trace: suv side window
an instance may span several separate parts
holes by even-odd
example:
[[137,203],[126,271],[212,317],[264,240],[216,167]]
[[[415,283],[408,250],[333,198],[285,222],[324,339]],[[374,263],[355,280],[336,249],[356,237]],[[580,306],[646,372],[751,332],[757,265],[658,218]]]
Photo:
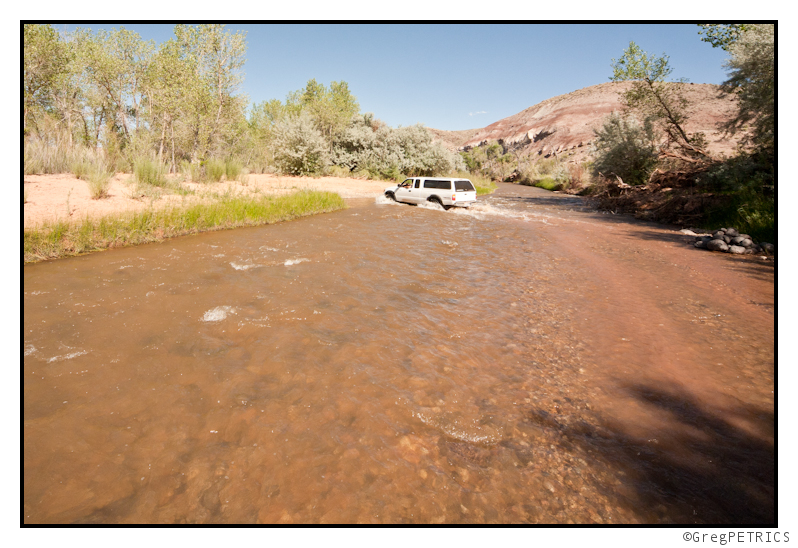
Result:
[[425,188],[440,189],[447,189],[445,190],[451,189],[451,181],[447,180],[426,180],[424,184]]
[[415,186],[415,188],[419,188],[420,186],[420,179],[416,179],[415,182],[414,188]]

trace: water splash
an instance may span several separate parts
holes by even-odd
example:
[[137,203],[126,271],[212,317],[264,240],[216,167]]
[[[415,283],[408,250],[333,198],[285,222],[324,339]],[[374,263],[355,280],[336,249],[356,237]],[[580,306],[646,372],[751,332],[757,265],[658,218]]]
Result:
[[238,270],[246,270],[259,267],[263,265],[255,264],[244,264],[244,265],[233,262],[228,263],[235,269]]
[[223,320],[230,314],[235,314],[235,308],[228,306],[220,306],[207,311],[202,318],[202,321],[209,322],[215,322]]

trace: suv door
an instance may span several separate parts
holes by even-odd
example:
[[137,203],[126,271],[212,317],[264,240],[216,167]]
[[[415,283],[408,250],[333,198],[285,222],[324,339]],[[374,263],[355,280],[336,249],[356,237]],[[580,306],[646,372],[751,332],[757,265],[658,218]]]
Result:
[[415,203],[417,204],[422,202],[422,194],[423,190],[422,185],[422,179],[418,178],[414,179],[412,187],[407,195],[407,201],[411,203]]
[[414,182],[413,179],[407,179],[399,185],[394,194],[397,201],[404,202],[412,202],[411,197],[412,187]]

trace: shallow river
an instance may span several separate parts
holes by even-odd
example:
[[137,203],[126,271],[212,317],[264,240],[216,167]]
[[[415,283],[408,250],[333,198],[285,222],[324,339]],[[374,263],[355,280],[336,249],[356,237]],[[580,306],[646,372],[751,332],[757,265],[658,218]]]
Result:
[[468,211],[415,207],[381,200],[353,200],[347,210],[271,226],[212,233],[24,267],[23,521],[29,523],[759,523],[775,521],[774,416],[774,274],[772,262],[695,250],[674,230],[587,210],[578,199],[506,184]]

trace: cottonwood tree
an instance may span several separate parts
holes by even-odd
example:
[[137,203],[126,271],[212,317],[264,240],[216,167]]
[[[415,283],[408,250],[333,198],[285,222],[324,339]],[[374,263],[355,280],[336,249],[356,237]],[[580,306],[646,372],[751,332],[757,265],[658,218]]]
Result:
[[328,147],[332,150],[334,139],[348,127],[353,117],[359,113],[359,105],[356,98],[352,95],[346,82],[331,82],[329,89],[314,79],[310,79],[304,89],[289,95],[287,102],[289,110],[301,110],[309,113],[318,128],[328,141]]
[[659,57],[645,53],[635,42],[631,42],[622,57],[612,62],[613,73],[609,80],[616,82],[632,81],[631,89],[621,94],[621,102],[626,108],[639,114],[640,118],[653,121],[661,128],[667,138],[666,147],[660,150],[660,155],[692,163],[704,163],[713,159],[704,148],[703,135],[688,135],[684,128],[688,115],[688,103],[681,89],[686,80],[668,81],[667,79],[672,72],[667,54]]
[[85,66],[91,81],[103,94],[127,140],[131,139],[131,133],[140,123],[140,109],[143,90],[142,85],[150,60],[154,51],[154,43],[150,41],[144,42],[137,33],[122,28],[109,31],[101,30],[87,39],[83,51]]
[[719,47],[729,52],[729,47],[737,41],[743,33],[750,29],[754,25],[746,24],[700,24],[701,29],[699,32],[702,36],[701,40],[710,44],[714,47]]
[[187,123],[191,141],[190,154],[192,161],[196,162],[206,158],[211,151],[220,153],[220,147],[243,115],[245,97],[235,94],[243,79],[242,68],[245,61],[246,43],[245,39],[246,33],[240,32],[233,34],[224,30],[224,25],[213,24],[196,26],[176,25],[174,30],[181,54],[196,70],[196,75],[183,91],[187,110]]
[[156,131],[160,130],[160,137],[158,141],[158,159],[164,161],[164,150],[168,147],[170,171],[175,171],[177,163],[177,158],[181,153],[178,148],[180,131],[179,127],[176,139],[175,124],[190,114],[186,107],[185,95],[195,83],[196,65],[193,59],[182,54],[180,46],[176,40],[172,39],[162,44],[149,65],[144,79],[145,101],[148,108],[151,130]]
[[748,25],[733,42],[729,43],[726,49],[730,54],[730,58],[724,65],[729,71],[729,77],[722,86],[726,92],[735,93],[739,99],[739,112],[725,127],[730,133],[738,133],[750,125],[752,130],[751,139],[754,145],[764,151],[772,158],[775,153],[775,26],[766,24]]
[[23,127],[25,134],[29,133],[29,119],[36,127],[36,118],[45,114],[52,103],[52,88],[56,79],[63,70],[65,51],[56,31],[49,25],[38,25],[26,24],[23,28]]

